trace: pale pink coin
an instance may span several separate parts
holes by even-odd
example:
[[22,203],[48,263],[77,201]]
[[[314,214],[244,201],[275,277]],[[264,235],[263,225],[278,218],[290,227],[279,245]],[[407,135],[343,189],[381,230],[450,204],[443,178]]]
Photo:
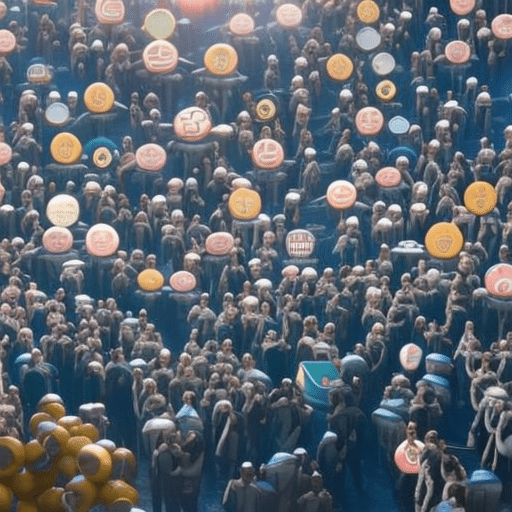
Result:
[[73,245],[73,235],[67,228],[54,226],[46,230],[43,235],[42,242],[43,247],[49,252],[58,254],[69,251]]
[[400,351],[399,356],[400,363],[405,371],[415,371],[418,367],[421,361],[423,353],[422,349],[418,346],[412,343],[404,345]]
[[293,258],[308,258],[313,254],[315,247],[316,240],[314,235],[310,231],[302,229],[299,229],[288,232],[285,243],[288,255]]
[[0,55],[5,55],[11,53],[16,47],[16,38],[14,34],[8,30],[4,29],[0,31]]
[[95,13],[98,20],[102,24],[119,24],[123,22],[125,14],[125,9],[124,4],[122,0],[97,0],[95,6]]
[[254,144],[252,152],[252,161],[257,168],[264,169],[274,169],[279,167],[284,162],[284,151],[281,145],[276,141],[272,139],[261,139]]
[[241,36],[249,35],[254,31],[255,25],[253,18],[249,15],[245,13],[239,13],[232,17],[229,23],[229,29],[233,34]]
[[326,194],[327,201],[333,208],[342,210],[350,208],[355,204],[357,197],[357,190],[353,184],[344,180],[337,180],[329,185]]
[[173,274],[170,278],[169,282],[171,287],[174,291],[181,292],[190,292],[196,288],[196,280],[195,276],[191,273],[187,271],[178,271]]
[[491,267],[485,274],[485,286],[489,294],[499,298],[506,299],[512,298],[512,265],[503,263],[499,263]]
[[174,71],[177,66],[179,59],[178,51],[174,45],[167,41],[163,40],[155,40],[148,44],[143,51],[143,61],[147,70],[153,73],[168,73]]
[[192,142],[199,141],[206,137],[209,133],[212,127],[212,124],[208,113],[198,107],[193,106],[185,109],[179,112],[174,119],[173,127],[177,137],[183,140]]
[[470,60],[471,56],[471,48],[466,42],[457,40],[458,41],[453,41],[447,44],[445,48],[445,55],[448,61],[454,64],[462,64],[466,63]]
[[401,182],[401,176],[400,172],[397,168],[393,167],[384,167],[377,172],[375,176],[375,180],[381,187],[386,188],[390,188],[398,186]]
[[476,0],[450,0],[450,7],[453,13],[459,16],[465,16],[473,11],[476,4]]
[[302,21],[302,11],[297,5],[293,4],[282,4],[276,11],[276,19],[279,25],[285,28],[290,29],[298,27]]
[[102,257],[110,256],[117,251],[119,244],[119,236],[115,229],[108,225],[102,223],[93,225],[88,231],[85,239],[87,252],[93,256]]
[[159,144],[149,143],[138,148],[135,154],[137,166],[143,170],[156,172],[162,170],[166,163],[167,155],[164,149]]
[[417,440],[412,445],[407,439],[401,443],[396,450],[394,456],[395,463],[400,471],[405,474],[418,474],[421,467],[421,462],[420,455],[424,448],[424,445],[421,441]]
[[12,156],[12,148],[7,144],[3,142],[0,142],[0,165],[4,165],[8,164],[11,160]]
[[512,38],[512,14],[500,14],[493,19],[491,26],[492,32],[497,38],[507,40]]
[[355,122],[356,128],[360,134],[366,136],[377,135],[382,130],[384,123],[384,117],[381,111],[374,107],[368,106],[370,107],[365,107],[358,111],[356,115]]
[[217,232],[209,235],[205,242],[205,248],[207,253],[211,255],[216,255],[220,256],[229,254],[229,253],[234,246],[234,238],[230,233],[226,232]]

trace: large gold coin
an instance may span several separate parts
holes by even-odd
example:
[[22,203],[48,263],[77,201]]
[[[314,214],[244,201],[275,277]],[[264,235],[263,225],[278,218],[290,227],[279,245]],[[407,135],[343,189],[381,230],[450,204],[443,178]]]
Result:
[[374,23],[378,21],[380,16],[380,9],[378,5],[372,0],[364,0],[358,4],[357,9],[357,15],[360,21],[368,24]]
[[463,236],[459,228],[454,223],[440,222],[432,226],[427,233],[425,239],[425,246],[430,255],[435,258],[442,259],[451,259],[457,256],[463,248],[464,242]]
[[383,80],[377,84],[376,89],[376,94],[379,99],[384,102],[388,102],[393,100],[396,95],[397,91],[396,85],[390,80]]
[[97,82],[88,86],[84,93],[84,101],[88,110],[93,113],[104,113],[110,111],[114,105],[115,97],[113,90],[106,84],[101,82]]
[[153,269],[146,269],[141,272],[137,277],[137,281],[139,286],[142,290],[150,292],[159,290],[163,287],[164,283],[164,278],[162,274],[157,270]]
[[353,63],[351,59],[347,56],[343,54],[339,53],[331,56],[328,60],[326,66],[327,73],[332,80],[343,81],[348,80],[352,74],[354,69]]
[[158,8],[149,12],[146,16],[144,23],[144,28],[154,39],[167,39],[172,35],[175,29],[176,25],[175,17],[173,15],[168,9]]
[[209,47],[204,56],[204,64],[207,70],[213,74],[219,76],[224,76],[232,74],[236,70],[238,62],[238,56],[236,51],[231,45],[220,43]]
[[101,169],[107,168],[111,164],[112,160],[112,155],[110,151],[107,147],[99,147],[94,151],[92,159],[95,166]]
[[257,118],[261,121],[267,121],[271,120],[275,117],[277,110],[275,103],[269,98],[264,98],[257,103],[256,108],[256,114]]
[[251,220],[257,217],[261,210],[261,199],[259,195],[256,191],[244,188],[240,188],[231,193],[228,204],[231,215],[235,218],[241,220]]
[[496,206],[498,198],[495,188],[489,183],[481,181],[477,181],[468,186],[464,194],[464,203],[468,211],[476,215],[486,215],[493,210]]
[[63,132],[56,135],[53,139],[50,146],[50,151],[53,158],[59,163],[67,165],[77,162],[81,155],[82,151],[82,146],[78,138],[72,134],[67,132]]

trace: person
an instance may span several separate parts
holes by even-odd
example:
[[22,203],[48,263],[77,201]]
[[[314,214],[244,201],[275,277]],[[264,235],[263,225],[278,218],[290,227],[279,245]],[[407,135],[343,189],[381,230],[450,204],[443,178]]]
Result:
[[222,500],[222,504],[226,512],[259,512],[261,509],[261,493],[255,483],[255,471],[252,463],[247,461],[240,466],[240,478],[230,480],[227,485]]

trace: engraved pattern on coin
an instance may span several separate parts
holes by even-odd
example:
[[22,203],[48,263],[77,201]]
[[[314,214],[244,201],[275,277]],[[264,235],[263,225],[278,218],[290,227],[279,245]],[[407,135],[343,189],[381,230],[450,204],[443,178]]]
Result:
[[280,166],[284,160],[284,150],[280,144],[272,139],[261,139],[254,144],[252,154],[253,162],[256,167],[264,169],[274,169]]
[[148,44],[143,51],[143,61],[147,70],[154,73],[167,73],[173,71],[177,66],[179,59],[178,52],[175,46],[167,41],[163,40],[157,40]]
[[51,223],[57,226],[64,227],[68,227],[75,223],[78,219],[80,210],[78,201],[72,196],[65,194],[60,194],[50,199],[47,205],[46,214]]
[[498,298],[507,299],[512,298],[512,265],[504,263],[500,263],[493,266],[486,272],[484,280],[487,291],[492,295]]
[[257,192],[249,189],[240,188],[231,193],[228,204],[231,215],[235,218],[242,220],[250,220],[256,218],[259,214],[261,210],[261,198]]
[[173,274],[170,278],[169,284],[174,291],[183,292],[189,292],[195,289],[196,285],[196,280],[195,276],[191,273],[187,271],[178,271]]
[[179,112],[174,119],[174,129],[177,136],[183,140],[194,141],[198,141],[207,136],[211,129],[211,122],[207,113],[203,110],[197,107],[190,107]]
[[44,248],[49,252],[58,254],[69,251],[73,245],[73,237],[71,232],[67,228],[54,226],[47,229],[43,235],[42,242]]
[[112,255],[117,249],[119,245],[119,236],[115,230],[110,226],[106,224],[96,224],[89,229],[86,236],[86,248],[88,253],[94,256],[101,257],[106,257]]

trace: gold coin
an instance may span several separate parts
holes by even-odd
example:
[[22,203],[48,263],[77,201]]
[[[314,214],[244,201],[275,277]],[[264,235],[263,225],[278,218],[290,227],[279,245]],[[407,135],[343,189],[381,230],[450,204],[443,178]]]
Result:
[[113,90],[106,84],[101,82],[97,82],[88,86],[84,93],[84,101],[88,110],[93,113],[104,113],[110,111],[114,105],[115,97]]
[[260,121],[267,121],[271,120],[275,117],[277,110],[275,103],[271,99],[266,98],[259,101],[256,106],[256,115]]
[[256,218],[259,214],[261,210],[261,199],[259,195],[256,191],[244,188],[240,188],[231,193],[228,204],[231,215],[235,218],[241,220],[250,220]]
[[217,76],[224,76],[232,74],[236,69],[238,62],[238,56],[236,51],[231,45],[220,43],[209,47],[204,56],[204,64],[208,71]]
[[50,149],[52,157],[59,163],[67,165],[75,163],[80,158],[82,151],[82,146],[78,138],[72,134],[67,132],[63,132],[56,135],[51,142]]
[[146,269],[141,272],[137,277],[137,282],[139,286],[142,290],[150,292],[159,290],[163,287],[164,283],[164,278],[162,274],[157,270],[153,269]]
[[397,92],[396,85],[390,80],[383,80],[377,84],[376,89],[376,95],[381,101],[386,102],[392,101],[395,97]]
[[354,67],[351,59],[347,56],[343,54],[339,53],[331,56],[328,60],[326,64],[326,69],[329,76],[331,78],[334,80],[341,81],[348,80],[353,73]]
[[477,181],[468,186],[464,194],[464,203],[468,211],[476,215],[486,215],[493,210],[496,206],[498,198],[495,188],[489,183],[482,181]]
[[172,35],[175,29],[176,25],[175,17],[173,15],[168,9],[158,8],[149,12],[146,16],[144,23],[144,28],[154,39],[167,39]]
[[357,9],[357,15],[360,21],[368,24],[374,23],[378,21],[380,16],[380,9],[378,5],[372,0],[364,0],[358,4]]
[[425,246],[430,255],[435,258],[442,259],[451,259],[457,256],[463,248],[464,242],[463,236],[459,228],[454,223],[440,222],[432,226],[427,233],[425,239]]
[[111,164],[112,160],[112,155],[109,149],[105,147],[98,147],[93,154],[93,162],[95,166],[101,169],[107,168]]

